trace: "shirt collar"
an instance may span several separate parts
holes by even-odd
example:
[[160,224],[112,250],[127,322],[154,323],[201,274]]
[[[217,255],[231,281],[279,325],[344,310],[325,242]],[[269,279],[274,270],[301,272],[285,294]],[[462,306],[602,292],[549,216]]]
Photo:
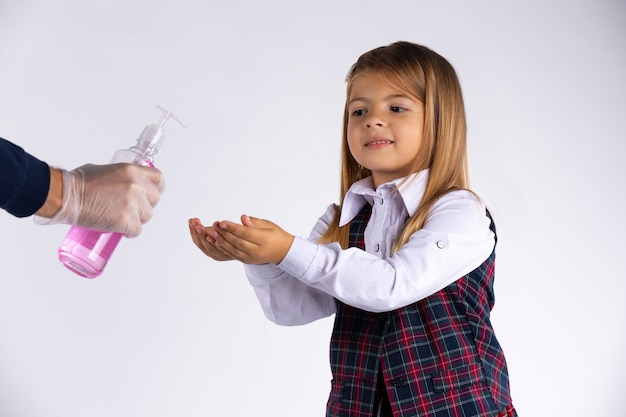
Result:
[[416,173],[382,184],[376,189],[374,189],[373,180],[371,176],[367,177],[352,184],[345,197],[343,202],[339,225],[344,226],[352,220],[366,204],[371,204],[374,198],[383,195],[389,195],[393,192],[398,191],[401,197],[409,216],[413,216],[417,210],[419,204],[424,194],[429,176],[429,168]]

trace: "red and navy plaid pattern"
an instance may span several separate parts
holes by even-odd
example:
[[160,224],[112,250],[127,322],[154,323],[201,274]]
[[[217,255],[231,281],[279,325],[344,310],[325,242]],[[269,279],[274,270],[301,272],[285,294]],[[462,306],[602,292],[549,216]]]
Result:
[[[437,293],[411,305],[385,313],[373,313],[358,309],[337,301],[337,310],[330,348],[331,367],[333,378],[327,409],[327,417],[372,417],[377,378],[380,369],[394,416],[449,417],[510,417],[518,416],[511,403],[507,368],[503,352],[495,336],[489,317],[494,301],[493,285],[495,249],[488,259],[478,268]],[[351,223],[350,245],[364,249],[363,233],[371,214],[371,206],[367,205]],[[495,227],[492,219],[491,228],[495,232]]]

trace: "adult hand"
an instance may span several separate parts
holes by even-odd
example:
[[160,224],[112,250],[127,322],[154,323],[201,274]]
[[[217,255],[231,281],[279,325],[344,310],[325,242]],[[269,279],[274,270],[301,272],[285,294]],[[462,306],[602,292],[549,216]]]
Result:
[[142,232],[142,225],[151,219],[154,207],[159,201],[165,186],[161,172],[155,168],[126,163],[102,165],[86,164],[72,171],[61,170],[63,175],[63,202],[61,208],[53,217],[46,219],[40,216],[35,217],[36,222],[42,224],[55,224],[60,223],[76,225],[102,231],[123,233],[130,237],[136,237]]

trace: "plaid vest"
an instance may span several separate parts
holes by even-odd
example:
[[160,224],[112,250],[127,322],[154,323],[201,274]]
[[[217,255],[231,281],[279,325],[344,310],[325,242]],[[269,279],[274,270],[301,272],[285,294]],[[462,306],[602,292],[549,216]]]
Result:
[[[481,266],[442,290],[416,303],[385,313],[373,313],[352,307],[337,300],[337,309],[330,347],[331,368],[333,376],[327,408],[327,417],[372,417],[374,399],[379,373],[388,397],[395,417],[419,416],[424,417],[496,417],[517,415],[511,403],[507,368],[503,352],[497,340],[489,318],[494,302],[493,286],[495,249]],[[371,214],[371,206],[366,205],[350,224],[350,245],[364,249],[364,231]],[[495,234],[495,226],[492,219],[490,227]]]

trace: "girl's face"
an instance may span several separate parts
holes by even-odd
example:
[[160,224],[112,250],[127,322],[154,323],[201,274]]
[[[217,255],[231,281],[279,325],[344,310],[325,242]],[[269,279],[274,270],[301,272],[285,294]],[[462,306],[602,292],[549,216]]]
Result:
[[394,87],[375,74],[359,74],[353,80],[348,102],[347,141],[351,154],[360,165],[371,170],[375,186],[406,176],[415,171],[422,140],[424,127],[424,104],[412,96]]

